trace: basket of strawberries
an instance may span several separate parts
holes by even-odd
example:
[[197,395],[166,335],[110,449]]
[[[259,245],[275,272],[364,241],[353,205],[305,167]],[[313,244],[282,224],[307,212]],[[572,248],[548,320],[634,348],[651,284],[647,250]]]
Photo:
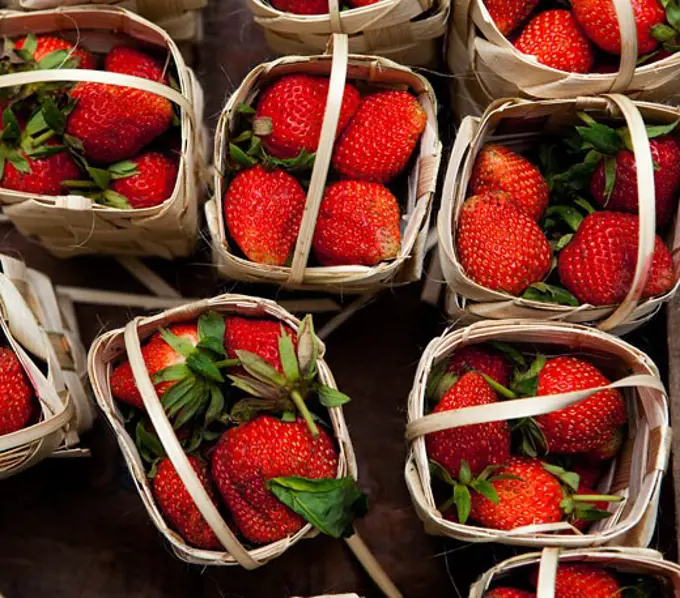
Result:
[[202,92],[172,40],[163,30],[129,11],[114,7],[76,7],[3,15],[0,28],[5,38],[0,95],[2,112],[0,198],[4,212],[24,235],[34,237],[52,253],[64,257],[86,253],[172,257],[188,255],[192,251],[197,233],[197,213],[203,167]]
[[655,364],[637,348],[596,329],[563,322],[545,323],[529,320],[485,321],[443,335],[429,343],[421,359],[409,401],[407,437],[411,445],[405,473],[411,497],[427,532],[473,542],[489,541],[526,546],[581,547],[606,544],[647,547],[655,527],[660,487],[669,455],[668,407],[665,391]]
[[93,412],[86,386],[86,362],[85,351],[79,338],[71,306],[57,294],[49,279],[41,273],[26,267],[24,263],[6,255],[0,255],[0,334],[2,341],[0,348],[0,369],[3,375],[0,381],[0,479],[14,475],[51,456],[76,456],[88,453],[79,447],[79,434],[90,428],[93,418]]
[[347,55],[347,36],[334,35],[332,56],[283,58],[255,68],[228,101],[217,127],[215,147],[215,198],[207,204],[206,214],[213,241],[214,259],[221,274],[233,279],[274,283],[290,287],[344,291],[371,290],[420,278],[429,213],[436,183],[440,154],[436,117],[436,99],[429,83],[411,70],[383,58]]
[[530,101],[510,100],[492,105],[481,120],[471,117],[462,124],[451,158],[438,219],[441,264],[449,287],[447,311],[453,316],[466,319],[524,317],[594,323],[602,329],[624,333],[650,318],[677,290],[678,278],[672,250],[677,246],[672,224],[680,192],[679,147],[675,131],[680,111],[666,106],[632,101],[622,95],[614,95],[590,99]]
[[352,534],[352,519],[365,513],[367,499],[355,484],[356,464],[341,406],[350,399],[337,390],[333,377],[323,358],[324,346],[315,336],[310,316],[300,322],[272,301],[237,295],[224,295],[131,321],[125,328],[108,332],[95,341],[89,353],[89,373],[98,404],[114,431],[128,467],[150,517],[181,560],[199,564],[238,565],[252,570],[283,554],[293,544],[320,531],[338,538]]
[[326,48],[329,36],[334,33],[349,34],[349,48],[351,53],[383,56],[402,64],[421,66],[437,66],[440,54],[439,41],[445,34],[450,11],[450,0],[350,0],[346,3],[341,3],[336,0],[248,0],[256,23],[263,27],[267,42],[271,48],[283,55],[306,55],[322,53]]
[[533,0],[522,0],[510,3],[504,0],[462,0],[455,2],[448,40],[447,58],[450,69],[457,76],[454,82],[453,107],[459,117],[481,113],[493,100],[508,97],[522,97],[536,99],[568,98],[614,92],[630,94],[641,100],[665,102],[680,90],[677,80],[680,58],[675,55],[680,21],[675,3],[662,0],[572,0],[568,3]]
[[562,550],[555,548],[548,548],[539,553],[529,553],[503,561],[485,573],[470,589],[469,598],[567,598],[580,595],[592,598],[609,598],[615,596],[629,596],[671,598],[680,590],[680,568],[676,563],[664,560],[662,554],[653,550],[622,547],[610,547],[584,550]]

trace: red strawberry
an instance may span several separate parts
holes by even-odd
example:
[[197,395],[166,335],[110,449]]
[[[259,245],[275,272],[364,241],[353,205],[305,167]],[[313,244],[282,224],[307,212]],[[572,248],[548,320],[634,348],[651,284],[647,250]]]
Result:
[[[186,358],[178,353],[162,338],[161,334],[157,332],[152,335],[142,348],[142,353],[148,372],[152,375],[163,369],[176,364],[185,363]],[[140,409],[144,409],[143,401],[134,381],[130,364],[127,360],[114,369],[110,378],[111,391],[114,398],[134,406]],[[171,333],[196,345],[199,341],[198,329],[196,324],[177,324],[168,328]],[[171,381],[155,383],[156,392],[160,396],[177,382]]]
[[480,285],[493,290],[504,291],[513,295],[519,295],[530,285],[543,279],[550,269],[552,253],[545,235],[533,220],[518,208],[506,192],[497,191],[484,193],[469,198],[462,207],[458,224],[457,237],[458,258],[468,277]]
[[574,473],[579,474],[580,483],[587,487],[592,488],[597,486],[602,476],[602,461],[597,462],[584,459],[579,459],[574,461],[573,461],[569,469]]
[[9,434],[25,427],[32,415],[35,404],[33,388],[14,352],[10,348],[0,347],[0,435]]
[[473,346],[467,346],[456,350],[450,359],[447,371],[455,374],[461,376],[470,370],[474,370],[485,374],[506,388],[510,385],[510,379],[512,371],[512,366],[501,352],[489,347],[482,345],[475,345]]
[[284,332],[292,339],[295,348],[297,344],[297,337],[294,331],[286,325],[278,321],[232,316],[225,319],[225,335],[224,340],[227,353],[230,358],[236,358],[236,351],[246,350],[257,355],[281,372],[282,368],[279,349],[279,338]]
[[143,153],[128,160],[134,167],[133,174],[120,178],[113,177],[110,187],[113,191],[126,198],[132,208],[144,208],[157,205],[171,197],[177,181],[178,165],[176,160],[159,152],[153,151]]
[[413,95],[405,91],[383,91],[364,96],[354,117],[336,144],[332,162],[334,168],[342,175],[348,178],[375,181],[387,183],[403,171],[427,123],[426,113]]
[[[506,421],[490,423],[472,425],[431,433],[426,436],[428,457],[438,463],[455,479],[459,477],[461,461],[466,461],[474,477],[489,466],[504,463],[510,457],[510,427]],[[448,391],[434,409],[434,413],[459,409],[479,405],[492,404],[498,402],[496,394],[480,374],[476,372],[469,372],[464,374]]]
[[470,189],[474,195],[489,191],[504,191],[510,195],[518,208],[537,221],[541,218],[548,204],[549,194],[548,185],[538,169],[524,157],[503,146],[493,144],[489,144],[482,149],[477,156],[470,181]]
[[[84,147],[86,158],[103,163],[117,162],[139,153],[141,149],[167,130],[171,124],[173,116],[172,104],[166,99],[151,93],[131,88],[95,83],[78,83],[69,94],[78,102],[68,118],[67,132],[80,139]],[[162,64],[144,53],[127,47],[115,47],[108,55],[105,62],[105,70],[140,77],[167,84]]]
[[539,3],[539,0],[484,0],[484,4],[492,19],[501,33],[506,36],[509,35],[526,20]]
[[338,466],[338,457],[331,439],[323,429],[319,428],[319,438],[314,438],[301,418],[290,424],[269,416],[262,415],[245,424],[229,430],[222,435],[212,456],[212,470],[213,478],[239,530],[251,543],[264,544],[283,539],[299,531],[306,524],[302,517],[280,502],[266,486],[266,482],[273,478],[295,476],[314,479],[335,478]]
[[[22,150],[17,150],[20,168],[8,159],[5,163],[4,170],[0,184],[4,188],[27,193],[55,196],[68,194],[62,186],[62,181],[80,178],[80,171],[67,149],[57,153],[38,158],[29,156]],[[61,145],[56,139],[52,138],[45,143],[44,147]]]
[[512,588],[500,587],[486,592],[485,591],[484,598],[536,598],[536,594],[522,590]]
[[[649,141],[655,167],[654,172],[657,225],[662,226],[670,220],[677,206],[678,193],[680,192],[680,145],[670,134]],[[605,194],[606,182],[604,160],[592,176],[590,188],[593,199],[600,205],[610,210],[638,214],[637,174],[634,153],[624,148],[616,156],[615,183],[608,199]]]
[[278,10],[295,14],[305,14],[309,15],[320,14],[325,14],[329,12],[328,0],[271,0],[271,4]]
[[[612,54],[621,54],[621,48],[620,31],[613,0],[572,0],[571,4],[574,15],[585,32],[592,41],[603,50]],[[657,25],[665,24],[666,18],[665,11],[658,0],[631,0],[636,23],[638,42],[638,55],[644,55],[654,50],[660,43],[651,35],[651,29]]]
[[[620,303],[629,291],[633,279],[637,255],[638,217],[633,215],[604,211],[588,215],[580,225],[572,241],[558,255],[558,270],[561,282],[581,302],[599,306]],[[659,295],[671,290],[676,281],[671,253],[660,238],[656,236],[653,258],[647,282],[642,294],[643,298]]]
[[254,262],[273,265],[284,265],[294,249],[306,201],[306,194],[296,179],[281,169],[268,170],[258,165],[236,175],[230,184],[225,194],[224,201],[225,221],[230,235],[249,259]]
[[[85,49],[81,48],[74,49],[73,44],[61,38],[54,36],[43,35],[35,37],[36,47],[33,53],[33,59],[37,62],[39,62],[50,54],[60,50],[66,50],[71,52],[70,56],[78,60],[78,64],[77,68],[86,69],[96,69],[96,62],[93,55]],[[20,50],[24,48],[27,38],[22,38],[15,42],[15,48]]]
[[348,2],[349,6],[353,8],[357,8],[371,5],[376,3],[380,1],[381,0],[348,0]]
[[380,183],[361,181],[347,180],[333,183],[326,187],[319,212],[313,239],[313,247],[316,258],[323,266],[346,265],[359,265],[374,266],[382,261],[394,258],[398,255],[400,247],[400,212],[397,200],[387,188]]
[[[169,523],[190,544],[199,548],[212,549],[221,549],[221,544],[201,514],[169,459],[165,459],[160,462],[156,475],[153,480],[153,489],[156,500]],[[211,487],[206,464],[195,456],[188,456],[189,461],[212,500],[215,502],[214,492]]]
[[[263,144],[270,154],[278,158],[294,158],[303,150],[309,153],[315,152],[318,146],[328,93],[329,79],[324,77],[314,77],[306,75],[288,75],[277,80],[263,92],[257,104],[256,119],[271,118],[271,133],[263,137]],[[341,112],[336,133],[336,138],[341,134],[358,108],[360,99],[359,92],[350,84],[345,84]],[[327,5],[324,12],[329,12]]]
[[[549,452],[568,453],[586,452],[599,446],[606,435],[627,421],[627,408],[623,397],[617,389],[611,389],[598,392],[584,400],[563,409],[534,418],[542,430]],[[611,382],[593,365],[583,360],[572,357],[556,357],[547,361],[538,376],[537,397],[581,390],[607,385]]]
[[525,27],[515,42],[516,48],[521,52],[535,56],[538,62],[550,67],[564,71],[578,73],[589,73],[594,63],[594,53],[591,45],[571,12],[567,10],[557,9],[544,11],[535,16]]
[[[614,598],[620,595],[621,588],[615,577],[599,566],[581,563],[559,565],[557,573],[555,589],[555,598]],[[532,585],[537,586],[538,574],[535,570],[529,578]]]
[[561,484],[554,476],[547,472],[539,460],[520,457],[512,457],[505,465],[494,472],[495,476],[509,475],[514,477],[491,482],[500,500],[496,504],[478,492],[472,492],[472,507],[470,518],[485,527],[502,530],[508,530],[527,525],[559,522],[562,518],[562,510],[560,506],[563,497]]
[[603,435],[603,442],[598,446],[584,455],[584,458],[592,462],[597,463],[604,461],[608,461],[616,457],[622,447],[624,440],[624,428],[620,427],[615,429],[610,430]]

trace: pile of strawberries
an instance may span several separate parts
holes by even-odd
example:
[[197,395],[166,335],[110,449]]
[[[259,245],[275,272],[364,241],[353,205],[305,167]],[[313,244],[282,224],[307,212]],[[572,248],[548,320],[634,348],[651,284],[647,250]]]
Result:
[[[578,73],[609,73],[617,71],[621,52],[621,37],[613,0],[570,0],[566,9],[565,3],[546,0],[483,0],[490,15],[500,32],[507,37],[519,51],[534,56],[539,63],[563,71]],[[674,1],[656,0],[631,0],[636,22],[639,65],[655,62],[671,55],[678,49],[677,38],[680,28],[680,14]]]
[[[319,348],[310,317],[305,318],[297,332],[279,321],[206,312],[196,321],[176,324],[156,331],[142,347],[143,358],[160,400],[191,463],[211,498],[224,510],[233,529],[248,544],[265,544],[281,540],[299,531],[308,522],[333,537],[351,535],[353,518],[366,513],[366,498],[350,477],[338,478],[339,451],[328,430],[327,409],[345,404],[350,398],[319,381],[317,363]],[[149,421],[128,360],[116,366],[109,377],[113,398],[132,407],[127,420],[142,456],[147,463],[155,498],[167,521],[191,546],[221,550],[221,545],[195,505],[164,450]]]
[[[258,263],[278,266],[289,265],[296,242],[306,202],[306,190],[319,141],[329,87],[329,78],[295,74],[280,77],[259,94],[254,108],[248,105],[240,106],[241,117],[229,147],[229,184],[224,196],[224,217],[229,235],[248,260]],[[323,266],[356,265],[372,266],[398,256],[401,242],[399,201],[386,185],[399,183],[399,175],[405,170],[426,125],[426,114],[414,96],[403,90],[368,91],[363,97],[353,84],[346,83],[332,159],[332,172],[326,185],[316,224],[312,246],[316,261]]]
[[[329,12],[328,0],[271,0],[272,6],[278,10],[295,14],[307,15],[326,14]],[[346,7],[342,7],[342,1],[340,4],[343,9],[358,8],[371,5],[381,0],[348,0]]]
[[[545,138],[531,160],[507,147],[495,144],[486,145],[477,157],[468,187],[469,197],[462,206],[458,223],[456,243],[459,261],[468,278],[486,288],[531,300],[577,306],[583,304],[606,306],[621,303],[630,290],[637,262],[638,240],[638,202],[635,158],[627,128],[615,129],[580,112],[582,125],[569,129],[563,139]],[[654,164],[657,229],[666,230],[676,212],[680,185],[680,146],[674,132],[677,123],[663,126],[647,126],[647,132]],[[676,280],[671,252],[657,234],[649,274],[641,297],[648,298],[664,294],[672,289]]]
[[[84,195],[103,205],[121,209],[144,208],[158,205],[172,196],[178,175],[179,122],[172,103],[161,96],[133,88],[97,83],[82,82],[78,83],[39,83],[0,89],[1,130],[0,135],[0,187],[24,193],[53,196],[73,194]],[[0,74],[67,68],[96,69],[98,60],[92,53],[59,37],[31,35],[14,41],[6,40],[0,63]],[[104,71],[138,77],[168,85],[167,65],[146,53],[132,47],[116,46],[103,58]]]
[[[595,491],[609,462],[616,457],[623,443],[627,418],[627,405],[619,390],[602,390],[569,407],[531,418],[470,425],[431,433],[426,436],[427,453],[434,474],[440,481],[435,489],[444,499],[438,508],[445,518],[465,524],[469,521],[484,528],[510,530],[525,526],[567,521],[577,530],[586,531],[591,523],[610,516],[607,504],[620,501],[620,497],[603,495]],[[437,366],[428,380],[427,395],[434,413],[492,404],[505,400],[520,400],[524,397],[545,396],[605,386],[611,382],[589,359],[568,355],[548,357],[541,354],[530,355],[521,348],[500,342],[462,347]]]
[[0,347],[0,436],[20,430],[37,420],[40,411],[34,390],[24,370],[15,353],[9,347]]

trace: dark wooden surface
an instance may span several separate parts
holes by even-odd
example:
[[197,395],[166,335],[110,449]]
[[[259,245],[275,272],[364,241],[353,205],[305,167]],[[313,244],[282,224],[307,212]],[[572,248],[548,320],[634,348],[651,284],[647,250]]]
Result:
[[[109,430],[100,422],[84,441],[94,450],[92,459],[76,461],[49,461],[0,485],[0,592],[7,598],[281,598],[297,595],[307,596],[329,592],[353,591],[369,598],[380,596],[342,542],[323,537],[302,542],[265,568],[251,573],[235,568],[201,568],[185,564],[173,556],[149,520],[128,475]],[[406,449],[403,436],[407,397],[420,353],[427,340],[444,328],[444,318],[419,303],[419,285],[384,293],[328,339],[328,360],[341,388],[355,399],[345,411],[357,455],[361,485],[368,492],[373,509],[357,527],[402,592],[409,598],[467,597],[469,583],[494,563],[514,553],[514,549],[488,545],[465,545],[427,536],[413,510],[402,478]],[[208,124],[213,127],[224,99],[252,67],[269,56],[260,33],[251,21],[244,0],[212,0],[205,12],[206,39],[202,47],[199,74],[206,91]],[[0,250],[22,256],[30,266],[46,271],[57,283],[127,291],[144,291],[114,261],[98,257],[58,261],[6,225],[0,228]],[[187,296],[207,296],[230,290],[280,297],[273,288],[226,284],[215,277],[204,246],[193,258],[170,264],[155,260],[148,263]],[[78,312],[84,342],[89,343],[103,329],[121,326],[134,314],[128,310],[80,306]],[[653,544],[675,558],[673,503],[669,485],[663,502],[661,532]],[[664,320],[659,320],[636,340],[663,359]],[[446,115],[441,124],[448,131]]]

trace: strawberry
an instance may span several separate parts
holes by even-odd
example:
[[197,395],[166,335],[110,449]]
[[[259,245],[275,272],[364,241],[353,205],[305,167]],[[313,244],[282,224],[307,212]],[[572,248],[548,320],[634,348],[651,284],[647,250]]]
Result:
[[624,427],[619,427],[614,429],[609,430],[603,435],[604,441],[595,448],[584,455],[584,459],[594,463],[598,463],[604,461],[608,461],[616,457],[622,447],[624,440]]
[[[169,128],[173,118],[173,107],[169,100],[151,93],[136,89],[111,85],[84,82],[76,85],[70,92],[71,98],[77,102],[68,119],[67,132],[81,141],[87,159],[100,163],[111,163],[126,159],[134,155]],[[105,71],[131,75],[167,84],[162,64],[141,51],[119,46],[111,50],[105,61]]]
[[281,169],[268,170],[258,165],[247,170],[237,173],[231,182],[224,196],[224,213],[228,232],[249,260],[259,263],[282,266],[286,263],[294,249],[306,201],[306,194],[296,179]]
[[[178,164],[175,159],[156,151],[149,151],[132,158],[125,162],[113,166],[109,169],[113,179],[110,184],[110,189],[128,202],[129,206],[136,209],[156,206],[172,196],[177,180]],[[115,174],[120,171],[122,172],[122,176]]]
[[484,593],[484,598],[536,598],[536,594],[527,591],[515,589],[514,588],[498,587]]
[[[288,75],[278,79],[264,91],[258,101],[255,118],[257,123],[267,119],[271,132],[263,137],[263,144],[273,157],[284,159],[297,157],[303,149],[310,154],[317,150],[328,95],[329,79],[324,77],[316,77],[305,75]],[[347,126],[359,106],[360,99],[359,92],[350,84],[346,84],[336,134],[336,139]]]
[[480,194],[486,191],[504,191],[510,195],[518,208],[536,221],[540,219],[548,204],[549,194],[548,185],[538,169],[525,158],[506,147],[494,144],[488,144],[477,155],[470,181],[470,189],[474,195]]
[[550,246],[544,234],[535,222],[519,209],[507,193],[499,191],[481,193],[469,198],[462,207],[458,224],[457,237],[458,258],[468,277],[480,285],[492,290],[503,291],[513,295],[519,295],[530,285],[543,279],[550,270],[552,256]]
[[75,62],[74,68],[89,69],[91,70],[96,69],[96,62],[93,55],[83,48],[74,48],[73,44],[59,37],[46,35],[39,36],[30,36],[19,39],[15,43],[15,50],[26,50],[31,57],[36,62],[40,62],[49,55],[55,52],[62,51],[66,51],[64,58],[73,58]]
[[[153,492],[158,504],[169,523],[190,544],[199,548],[212,549],[220,549],[221,545],[215,534],[204,519],[169,459],[164,459],[158,464],[158,468],[153,480]],[[199,479],[213,501],[216,505],[214,493],[211,487],[206,464],[195,456],[188,456],[189,462],[198,475]]]
[[380,1],[381,0],[348,0],[348,3],[351,8],[357,8],[371,5],[376,3]]
[[35,404],[35,397],[33,388],[14,352],[10,348],[0,347],[0,435],[9,434],[25,427],[31,418]]
[[484,0],[484,4],[492,19],[499,30],[503,35],[508,36],[518,28],[529,16],[539,3],[539,0]]
[[[575,17],[588,36],[599,48],[611,54],[621,54],[621,44],[620,31],[613,0],[572,0],[571,5]],[[665,23],[666,19],[665,11],[658,0],[631,0],[636,25],[638,42],[638,55],[643,55],[653,51],[659,44],[652,34],[652,28]]]
[[590,42],[584,34],[571,11],[559,9],[543,11],[537,15],[528,23],[514,43],[515,47],[521,52],[535,56],[538,62],[558,70],[577,73],[589,73],[594,63],[594,53]]
[[470,370],[474,370],[485,374],[503,386],[509,386],[512,369],[512,365],[501,352],[489,347],[482,345],[470,345],[457,350],[452,355],[448,366],[447,371],[455,374],[461,376]]
[[[557,571],[555,590],[555,598],[613,598],[619,596],[621,592],[621,588],[615,577],[599,566],[582,563],[560,564]],[[538,572],[534,571],[528,578],[533,586],[537,586]]]
[[[576,453],[589,451],[601,445],[605,436],[627,421],[627,408],[623,397],[617,389],[610,389],[596,393],[584,400],[563,409],[534,417],[544,435],[548,451],[562,453]],[[611,383],[594,365],[574,357],[561,356],[552,359],[548,359],[538,375],[537,397],[582,390],[607,385]]]
[[327,14],[329,10],[328,4],[328,0],[271,0],[271,4],[278,10],[295,14],[309,15],[320,14]]
[[400,212],[397,200],[387,188],[379,183],[363,181],[345,180],[330,184],[325,189],[316,224],[313,240],[313,247],[316,258],[323,266],[348,265],[358,265],[373,266],[383,261],[395,258],[399,254],[400,244]]
[[228,356],[232,358],[237,358],[237,351],[248,351],[259,356],[278,371],[282,373],[282,367],[280,354],[279,341],[280,336],[285,333],[292,341],[294,348],[297,348],[297,338],[294,331],[287,326],[278,321],[242,317],[238,316],[228,316],[225,321],[225,332],[224,341]]
[[[620,303],[629,291],[633,279],[637,255],[638,217],[633,215],[604,211],[589,214],[580,225],[571,242],[558,255],[558,271],[561,282],[579,301],[593,305],[610,305]],[[653,257],[647,282],[642,293],[643,299],[671,291],[675,278],[672,256],[660,237],[656,235]]]
[[[680,192],[680,145],[670,134],[649,140],[654,166],[654,173],[657,225],[662,226],[670,220],[677,206],[678,193]],[[593,199],[600,205],[609,210],[638,214],[637,172],[634,153],[627,149],[622,149],[615,156],[615,182],[607,198],[606,189],[606,161],[601,162],[591,179],[590,188]]]
[[601,461],[591,461],[587,459],[581,458],[575,460],[571,463],[570,470],[578,475],[581,483],[586,487],[593,488],[597,486],[602,476],[602,465]]
[[332,164],[336,171],[347,178],[374,181],[387,183],[403,171],[427,123],[427,115],[414,96],[407,91],[381,91],[364,97],[352,120],[336,144],[332,160]]

